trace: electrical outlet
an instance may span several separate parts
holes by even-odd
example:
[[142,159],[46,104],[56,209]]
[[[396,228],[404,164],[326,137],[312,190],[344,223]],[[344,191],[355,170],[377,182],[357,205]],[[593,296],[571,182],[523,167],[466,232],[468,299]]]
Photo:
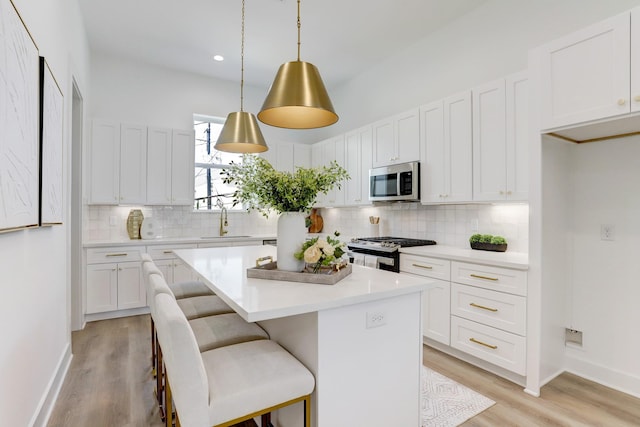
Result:
[[386,324],[386,316],[384,312],[367,312],[366,317],[366,328],[368,329],[382,326]]
[[608,241],[614,241],[615,239],[615,226],[610,224],[602,224],[601,227],[601,240]]

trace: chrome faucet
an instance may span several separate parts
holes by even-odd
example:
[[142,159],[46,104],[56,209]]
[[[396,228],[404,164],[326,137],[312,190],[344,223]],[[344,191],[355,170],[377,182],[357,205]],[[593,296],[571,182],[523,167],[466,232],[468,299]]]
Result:
[[221,208],[220,215],[220,223],[219,234],[221,237],[228,233],[228,231],[224,228],[228,226],[228,216],[226,207],[222,206]]

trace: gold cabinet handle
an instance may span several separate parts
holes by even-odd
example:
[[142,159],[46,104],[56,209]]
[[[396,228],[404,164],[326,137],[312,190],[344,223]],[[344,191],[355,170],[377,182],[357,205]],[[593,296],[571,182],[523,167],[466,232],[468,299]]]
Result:
[[489,348],[494,349],[494,350],[498,348],[498,346],[485,343],[476,339],[472,337],[468,340],[477,344],[482,345]]
[[425,269],[432,270],[433,268],[434,267],[421,265],[419,264],[413,263],[412,266]]
[[171,250],[166,250],[162,252],[165,254],[171,254],[174,252]]
[[634,101],[639,102],[640,102],[640,95],[636,95],[634,98]]
[[618,105],[622,106],[625,105],[626,101],[624,98],[620,98],[618,101]]
[[476,304],[477,303],[470,303],[469,305],[473,307],[479,308],[482,309],[493,312],[497,312],[499,310],[496,308],[492,308]]
[[256,259],[256,267],[261,267],[259,266],[264,265],[260,263],[264,261],[269,261],[271,264],[273,261],[273,257],[271,256],[265,256]]
[[487,280],[494,281],[498,281],[498,278],[491,277],[479,275],[474,274],[470,274],[470,277]]
[[129,254],[125,253],[115,253],[113,254],[106,254],[106,257],[119,257],[126,256]]

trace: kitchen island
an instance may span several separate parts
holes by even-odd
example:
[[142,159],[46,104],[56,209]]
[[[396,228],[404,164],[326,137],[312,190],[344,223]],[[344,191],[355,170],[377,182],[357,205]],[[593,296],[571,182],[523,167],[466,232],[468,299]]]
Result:
[[[256,266],[256,258],[276,255],[276,248],[269,246],[248,246],[244,247],[175,250],[175,254],[191,267],[208,286],[247,321],[259,323],[278,342],[309,368],[316,378],[316,388],[313,394],[312,423],[313,427],[368,426],[420,426],[420,376],[422,360],[421,293],[430,287],[431,280],[354,265],[352,274],[334,285],[325,285],[247,278],[246,269]],[[298,404],[280,410],[274,416],[274,425],[285,427],[302,426],[302,406]]]

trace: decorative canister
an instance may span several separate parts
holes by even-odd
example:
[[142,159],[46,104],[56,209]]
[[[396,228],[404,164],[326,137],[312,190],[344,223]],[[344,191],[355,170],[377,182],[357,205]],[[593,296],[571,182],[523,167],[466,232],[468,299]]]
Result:
[[144,217],[142,211],[139,209],[132,209],[129,214],[127,220],[127,231],[130,239],[141,239],[140,232],[141,227]]

